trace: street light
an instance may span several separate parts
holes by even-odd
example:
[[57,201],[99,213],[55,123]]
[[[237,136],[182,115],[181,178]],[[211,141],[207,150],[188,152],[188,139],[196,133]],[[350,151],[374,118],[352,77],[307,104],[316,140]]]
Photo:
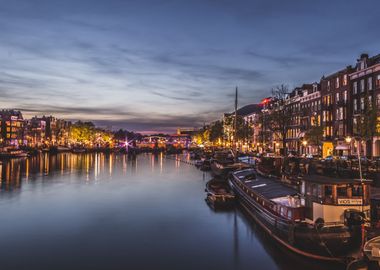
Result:
[[[357,146],[357,153],[359,169],[359,175],[361,183],[362,183],[363,180],[362,175],[361,161],[360,156],[360,142],[358,140],[354,139],[355,142],[356,140]],[[350,143],[350,149],[351,147],[351,142],[353,139],[352,137],[348,136],[345,139],[345,140],[349,145]]]
[[303,139],[302,144],[305,150],[305,155],[307,154],[306,151],[307,153],[307,148],[306,148],[308,143],[305,139],[304,141]]
[[[362,172],[360,156],[360,151],[359,146],[360,148],[360,143],[358,140],[354,139],[356,141],[357,145],[357,151],[359,170],[359,174],[362,190],[362,203],[361,205],[362,211],[364,214],[364,190],[363,183]],[[365,233],[364,227],[364,223],[361,224],[362,236],[362,245],[364,245],[364,231]],[[346,142],[350,144],[350,148],[351,148],[351,144],[352,138],[349,136],[348,135],[345,139]]]

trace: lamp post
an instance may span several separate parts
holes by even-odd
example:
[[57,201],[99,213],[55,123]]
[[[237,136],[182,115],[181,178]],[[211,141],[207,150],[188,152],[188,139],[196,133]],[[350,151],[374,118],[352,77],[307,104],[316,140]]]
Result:
[[[361,206],[362,210],[362,213],[364,213],[364,190],[363,181],[361,164],[360,155],[360,141],[356,139],[353,139],[356,141],[357,145],[357,151],[359,170],[359,174],[362,190],[362,202]],[[365,240],[365,232],[364,221],[361,225],[362,239],[362,247],[364,246]],[[351,144],[352,138],[349,136],[345,138],[346,142],[350,144],[350,148],[351,148]]]
[[[361,161],[360,156],[360,141],[356,139],[353,140],[357,143],[357,153],[358,161],[359,171],[359,175],[361,183],[362,183],[363,180],[362,175]],[[349,136],[345,138],[345,140],[349,145],[350,143],[350,151],[351,149],[351,142],[353,139],[353,138]]]
[[306,151],[307,153],[307,148],[306,148],[308,143],[305,139],[304,141],[303,139],[302,144],[305,150],[305,155],[307,154]]

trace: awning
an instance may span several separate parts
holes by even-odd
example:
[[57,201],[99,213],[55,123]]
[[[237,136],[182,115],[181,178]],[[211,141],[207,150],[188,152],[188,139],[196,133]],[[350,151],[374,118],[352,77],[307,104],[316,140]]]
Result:
[[349,146],[345,145],[340,145],[336,146],[335,150],[349,150]]

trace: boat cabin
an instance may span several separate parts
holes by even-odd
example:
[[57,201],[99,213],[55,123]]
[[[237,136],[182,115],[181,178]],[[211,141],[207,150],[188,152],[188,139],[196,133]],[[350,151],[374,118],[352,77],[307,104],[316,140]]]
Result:
[[363,212],[367,218],[369,218],[370,204],[370,188],[371,180],[347,179],[341,179],[318,175],[310,175],[303,178],[301,182],[301,194],[303,202],[306,208],[306,218],[310,221],[314,222],[318,220],[324,222],[343,223],[347,217],[347,212]]
[[249,169],[233,173],[241,181],[237,181],[237,185],[249,196],[259,204],[274,214],[290,221],[299,221],[305,219],[305,208],[302,204],[301,197],[295,189],[288,187],[277,181],[265,178],[257,178],[253,170]]

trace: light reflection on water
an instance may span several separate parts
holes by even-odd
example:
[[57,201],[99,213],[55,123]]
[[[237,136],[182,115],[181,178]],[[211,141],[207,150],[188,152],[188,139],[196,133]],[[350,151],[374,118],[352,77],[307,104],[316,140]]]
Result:
[[277,247],[242,211],[214,212],[204,202],[204,186],[211,176],[180,160],[189,161],[189,155],[166,158],[163,154],[153,155],[140,155],[135,158],[129,158],[125,155],[87,154],[76,154],[64,153],[56,155],[43,155],[22,160],[3,161],[0,167],[0,269],[170,269],[332,269],[336,268],[305,260]]

